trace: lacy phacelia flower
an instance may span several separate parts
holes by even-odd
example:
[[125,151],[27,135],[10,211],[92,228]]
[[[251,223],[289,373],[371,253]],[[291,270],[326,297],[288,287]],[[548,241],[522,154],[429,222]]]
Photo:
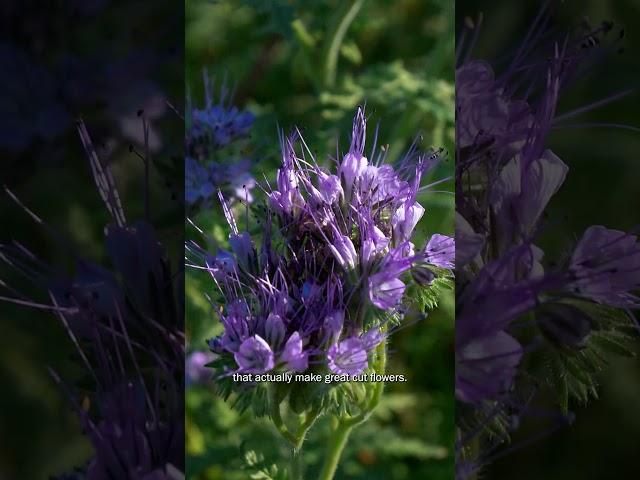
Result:
[[185,146],[186,151],[185,168],[185,201],[190,206],[202,203],[208,205],[220,188],[229,199],[251,202],[253,198],[251,192],[255,185],[255,181],[250,172],[252,162],[244,156],[243,141],[249,135],[255,119],[252,113],[238,109],[228,103],[228,91],[222,86],[219,102],[214,104],[211,82],[205,72],[204,78],[205,96],[205,104],[203,108],[192,107],[190,100],[187,115]]
[[412,149],[396,168],[383,162],[383,154],[371,160],[364,156],[366,125],[364,113],[360,108],[354,118],[351,147],[334,173],[320,166],[297,133],[282,140],[282,162],[273,188],[267,187],[267,207],[258,207],[261,244],[255,244],[248,232],[241,232],[222,195],[223,209],[231,229],[229,240],[231,251],[211,256],[191,242],[187,247],[194,256],[204,260],[204,267],[212,274],[221,296],[220,318],[225,332],[208,343],[226,369],[218,373],[226,375],[232,372],[261,373],[276,370],[300,372],[325,368],[336,374],[358,375],[368,368],[370,352],[383,342],[392,328],[391,322],[402,318],[407,282],[412,281],[411,272],[418,268],[433,268],[433,277],[453,268],[454,239],[436,234],[421,251],[413,246],[414,231],[425,210],[417,201],[421,179],[437,162],[439,153],[421,154]]

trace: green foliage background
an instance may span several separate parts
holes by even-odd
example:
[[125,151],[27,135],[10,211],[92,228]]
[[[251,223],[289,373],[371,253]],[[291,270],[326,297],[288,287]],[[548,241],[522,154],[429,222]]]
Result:
[[[443,147],[453,153],[453,68],[454,47],[453,2],[444,0],[290,1],[222,1],[186,0],[187,85],[196,103],[202,100],[201,72],[204,67],[221,83],[224,78],[235,88],[235,103],[253,111],[258,117],[251,139],[259,162],[254,171],[257,178],[273,178],[279,161],[278,126],[289,132],[295,125],[301,129],[307,143],[321,160],[332,154],[347,149],[352,117],[357,105],[365,103],[369,118],[368,143],[370,149],[377,122],[380,127],[378,145],[388,145],[389,159],[397,159],[417,134],[423,134],[423,146]],[[382,403],[371,420],[356,430],[348,443],[336,479],[448,479],[453,477],[453,450],[454,411],[453,392],[454,366],[453,358],[454,318],[453,292],[445,291],[438,309],[424,321],[398,331],[391,339],[388,373],[404,373],[408,382],[387,385]],[[270,466],[287,457],[284,446],[268,423],[234,411],[215,396],[209,387],[197,386],[187,390],[187,477],[194,480],[271,478]],[[204,295],[213,288],[207,276],[191,271],[187,273],[187,332],[190,349],[204,349],[206,340],[220,331]],[[418,245],[434,232],[453,234],[453,194],[431,193],[420,200],[427,210],[420,228]],[[312,430],[303,453],[309,479],[316,475],[329,426],[322,421]],[[198,213],[193,220],[213,237],[222,240],[227,236],[220,211],[215,209]],[[453,154],[433,175],[434,179],[446,177],[453,172]],[[436,190],[453,190],[451,181]]]

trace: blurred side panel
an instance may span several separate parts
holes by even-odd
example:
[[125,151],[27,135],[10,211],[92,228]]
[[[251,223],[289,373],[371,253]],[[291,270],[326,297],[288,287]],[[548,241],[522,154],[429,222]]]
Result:
[[174,478],[183,468],[183,377],[182,316],[183,197],[184,5],[176,1],[57,0],[49,2],[8,0],[0,5],[0,242],[0,478],[128,478],[123,469],[130,468],[142,477],[153,472],[155,478]]

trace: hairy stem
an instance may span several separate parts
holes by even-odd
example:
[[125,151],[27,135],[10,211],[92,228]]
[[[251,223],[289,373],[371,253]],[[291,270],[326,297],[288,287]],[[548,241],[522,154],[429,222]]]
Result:
[[303,480],[303,467],[301,455],[301,449],[294,446],[291,449],[291,455],[289,469],[290,476],[290,480]]
[[[380,401],[384,386],[384,382],[374,382],[372,392],[359,414],[351,417],[338,419],[334,417],[334,423],[328,448],[319,478],[319,480],[333,480],[343,451],[350,434],[354,428],[368,420]],[[376,356],[373,366],[374,372],[382,376],[386,369],[386,342],[381,342],[376,349]]]
[[354,427],[343,423],[338,423],[336,428],[332,432],[331,439],[319,478],[319,480],[333,480],[339,461],[349,436]]
[[283,421],[280,409],[280,403],[277,398],[275,384],[270,384],[268,388],[271,419],[280,434],[289,444],[291,453],[289,467],[290,480],[303,480],[304,468],[301,452],[304,441],[308,432],[320,415],[320,411],[316,406],[306,413],[303,420],[299,420],[294,434]]

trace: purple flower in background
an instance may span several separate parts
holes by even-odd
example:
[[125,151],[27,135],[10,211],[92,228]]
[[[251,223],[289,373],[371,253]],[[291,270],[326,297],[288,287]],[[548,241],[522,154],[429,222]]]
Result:
[[205,366],[213,360],[213,356],[209,352],[195,351],[188,355],[185,361],[185,376],[187,385],[204,383],[211,378],[211,370]]
[[253,163],[247,158],[238,155],[238,151],[245,145],[255,119],[253,114],[231,105],[227,88],[222,85],[218,103],[214,103],[212,82],[205,71],[203,77],[205,96],[205,103],[202,108],[194,107],[189,98],[188,105],[185,146],[186,150],[185,169],[185,202],[190,206],[201,204],[208,205],[220,188],[232,200],[250,203],[254,200],[251,191],[255,186],[255,180],[249,171]]
[[193,142],[212,142],[211,148],[218,148],[226,146],[231,142],[236,139],[247,135],[252,127],[255,119],[252,113],[245,111],[241,111],[236,107],[232,106],[228,107],[222,104],[214,105],[210,96],[210,92],[207,91],[206,107],[202,109],[194,108],[191,113],[193,122],[189,133]]
[[187,157],[185,160],[185,199],[188,204],[193,204],[199,201],[204,201],[212,197],[216,190],[216,184],[214,184],[210,171],[193,158]]

